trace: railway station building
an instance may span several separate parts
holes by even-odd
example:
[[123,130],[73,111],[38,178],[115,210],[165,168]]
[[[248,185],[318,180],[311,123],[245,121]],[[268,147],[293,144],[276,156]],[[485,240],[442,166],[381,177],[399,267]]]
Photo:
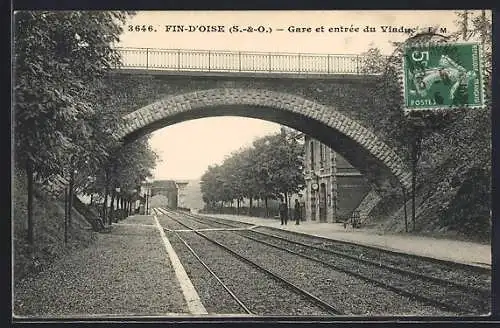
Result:
[[351,216],[354,210],[358,209],[363,201],[368,197],[371,191],[371,187],[361,173],[353,167],[350,163],[337,153],[325,145],[314,139],[304,134],[304,145],[305,149],[304,164],[304,176],[306,184],[303,193],[300,197],[305,206],[305,220],[309,221],[328,222],[340,222],[345,220]]

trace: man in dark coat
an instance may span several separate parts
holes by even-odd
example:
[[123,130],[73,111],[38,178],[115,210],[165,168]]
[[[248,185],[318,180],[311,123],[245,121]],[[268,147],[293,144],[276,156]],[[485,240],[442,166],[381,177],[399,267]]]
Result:
[[294,224],[298,225],[300,224],[301,216],[301,206],[298,199],[295,199],[294,212],[294,216],[296,223]]
[[286,225],[287,225],[288,217],[288,209],[286,204],[284,200],[282,199],[280,204],[279,207],[279,213],[281,221],[281,225],[285,224]]

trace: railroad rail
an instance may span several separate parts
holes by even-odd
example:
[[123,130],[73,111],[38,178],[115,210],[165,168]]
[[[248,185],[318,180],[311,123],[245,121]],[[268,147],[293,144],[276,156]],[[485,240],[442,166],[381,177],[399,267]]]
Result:
[[188,249],[193,255],[203,266],[218,282],[228,293],[238,304],[246,313],[250,314],[254,314],[230,289],[217,275],[200,257],[194,250],[178,233],[179,232],[175,232],[176,235],[179,239]]
[[[290,244],[285,247],[261,239],[246,235],[242,232],[233,232],[243,237],[266,245],[324,265],[381,287],[392,291],[404,296],[411,297],[445,310],[462,313],[470,313],[471,308],[456,304],[452,304],[430,297],[422,295],[406,289],[399,284],[393,285],[384,281],[354,271],[348,268],[337,265],[314,256],[304,254],[304,252],[291,251],[290,246],[298,245],[308,249],[322,252],[328,254],[339,256],[346,259],[371,266],[371,271],[382,270],[416,279],[442,287],[460,290],[467,299],[474,299],[479,302],[489,299],[490,291],[477,287],[470,286],[408,270],[403,269],[366,259],[359,258],[345,253],[319,247],[299,242],[271,234],[253,230],[247,230],[248,233],[255,234],[277,240],[283,241]],[[189,213],[181,213],[185,216],[188,216],[193,220],[207,225],[206,217],[201,218]],[[234,227],[235,226],[212,218],[208,220],[212,223],[217,223],[226,226]],[[452,289],[448,294],[455,295]]]
[[[490,290],[479,287],[475,287],[458,283],[448,279],[444,279],[413,271],[397,267],[383,263],[380,261],[376,261],[361,257],[349,254],[345,252],[324,248],[290,239],[277,235],[256,230],[252,230],[252,233],[259,234],[268,237],[286,242],[292,243],[312,249],[353,260],[385,269],[400,274],[405,274],[417,278],[427,280],[431,282],[452,286],[467,292],[479,293],[485,295],[485,296],[490,294]],[[221,222],[216,219],[209,217],[212,222],[215,222],[224,226],[237,227],[229,223]],[[204,219],[205,217],[200,218],[187,212],[186,214],[194,219]],[[484,273],[488,272],[487,269],[481,268],[480,273]],[[470,266],[470,270],[476,270],[476,266]]]
[[134,69],[184,71],[217,72],[250,72],[273,73],[318,74],[344,74],[367,75],[376,75],[380,72],[373,72],[366,69],[367,56],[363,55],[343,54],[288,53],[260,52],[216,50],[200,50],[116,47],[115,48],[121,57],[121,65],[116,68],[125,69]]
[[[209,241],[214,244],[228,252],[238,259],[256,268],[270,277],[286,286],[290,289],[305,297],[310,300],[314,303],[330,313],[335,315],[339,315],[344,314],[334,306],[322,300],[314,295],[294,284],[285,278],[278,275],[272,272],[260,265],[244,256],[243,256],[225,245],[211,238],[199,231],[173,217],[172,212],[165,215],[167,215],[170,219],[187,228],[191,230],[198,235]],[[185,214],[183,213],[174,213],[177,214]]]
[[[360,245],[353,242],[341,240],[334,240],[319,236],[314,236],[314,238],[348,246],[391,254],[396,256],[400,256],[404,255],[406,257],[444,265],[455,268],[469,270],[481,274],[491,274],[491,267],[479,266],[456,262],[448,260],[440,259],[413,254],[399,252],[394,250],[382,249],[375,246],[364,245]],[[208,218],[221,224],[229,225],[230,227],[231,224],[226,222],[235,223],[235,221],[225,219],[206,215],[200,216],[196,216],[191,213],[185,213],[191,216],[205,219]],[[304,234],[294,231],[287,230],[286,233],[292,234],[304,237]],[[276,231],[279,231],[279,229],[261,226],[263,228]],[[240,222],[236,222],[239,224],[250,226],[251,224]],[[226,223],[222,223],[221,221],[225,221]]]

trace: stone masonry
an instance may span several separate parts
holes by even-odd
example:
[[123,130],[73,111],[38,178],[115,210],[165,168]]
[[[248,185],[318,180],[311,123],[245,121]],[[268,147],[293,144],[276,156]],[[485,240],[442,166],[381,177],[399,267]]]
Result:
[[373,100],[369,92],[376,87],[376,77],[367,75],[327,75],[247,73],[183,72],[171,72],[135,69],[120,69],[110,74],[107,79],[107,92],[112,94],[114,106],[123,116],[125,122],[114,135],[119,139],[129,142],[163,127],[191,119],[228,115],[263,119],[286,125],[301,131],[320,141],[343,156],[381,191],[390,186],[402,186],[408,190],[411,184],[411,173],[390,140],[383,140],[371,126],[372,122],[368,114],[373,106]]
[[[181,121],[187,117],[194,118],[211,116],[212,111],[222,108],[227,110],[216,114],[224,113],[228,115],[233,114],[245,115],[251,117],[265,117],[264,113],[254,108],[271,108],[279,112],[291,114],[302,119],[295,126],[289,125],[311,135],[315,135],[314,131],[310,131],[312,125],[307,123],[314,121],[329,129],[334,137],[330,139],[320,136],[321,141],[344,156],[364,173],[370,174],[369,170],[374,168],[364,167],[363,162],[371,162],[375,159],[379,164],[378,169],[384,168],[407,189],[410,187],[410,172],[396,152],[388,146],[371,131],[330,106],[326,106],[299,96],[277,91],[251,89],[220,88],[216,89],[202,90],[183,94],[169,96],[151,103],[125,116],[125,124],[116,134],[117,138],[137,137],[160,128],[159,121],[164,126]],[[366,153],[361,155],[362,159],[353,159],[352,150],[342,149],[356,146]]]

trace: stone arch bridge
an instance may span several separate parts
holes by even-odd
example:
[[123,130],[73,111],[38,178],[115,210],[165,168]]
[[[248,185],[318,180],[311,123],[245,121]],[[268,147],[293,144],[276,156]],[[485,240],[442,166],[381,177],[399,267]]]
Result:
[[362,117],[374,105],[369,95],[371,90],[376,87],[376,76],[362,73],[360,69],[364,57],[353,55],[278,54],[243,53],[207,51],[188,51],[137,49],[122,49],[124,65],[110,76],[110,82],[121,97],[127,100],[121,109],[126,122],[116,133],[117,138],[123,139],[127,142],[166,126],[192,119],[216,116],[239,116],[262,119],[286,125],[308,134],[329,146],[343,156],[378,187],[382,189],[389,183],[393,185],[398,184],[408,190],[411,183],[411,174],[398,152],[374,134],[368,121]]
[[309,135],[337,151],[370,180],[381,191],[389,185],[400,186],[409,191],[412,175],[396,149],[392,148],[373,132],[370,121],[363,117],[374,106],[369,94],[376,86],[376,76],[362,73],[360,67],[364,58],[355,55],[269,54],[233,52],[165,50],[161,49],[120,49],[124,63],[110,74],[108,81],[119,104],[116,109],[122,112],[125,122],[115,133],[116,137],[127,142],[166,126],[192,119],[217,116],[239,116],[262,119],[286,125]]

